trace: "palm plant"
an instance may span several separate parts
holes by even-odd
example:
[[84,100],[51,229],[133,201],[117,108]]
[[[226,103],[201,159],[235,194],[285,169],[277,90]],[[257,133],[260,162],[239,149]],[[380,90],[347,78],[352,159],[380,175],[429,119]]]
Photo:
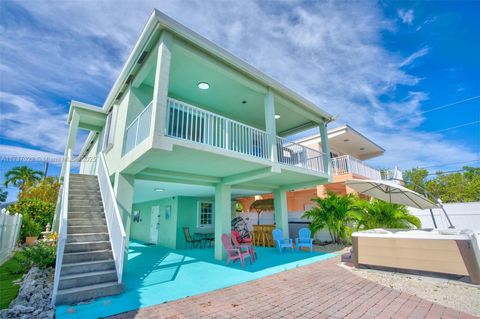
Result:
[[356,201],[352,214],[352,216],[355,220],[356,228],[361,229],[388,228],[412,228],[412,225],[419,229],[421,226],[421,221],[415,216],[410,214],[405,206],[397,204],[391,203],[376,199],[373,199],[369,201],[360,200]]
[[27,166],[18,166],[13,168],[5,173],[5,180],[4,184],[7,188],[9,184],[20,188],[21,190],[25,185],[32,184],[41,180],[44,174],[40,171],[31,169]]
[[0,202],[5,202],[8,196],[8,192],[1,187],[0,188]]
[[309,227],[313,235],[320,230],[324,228],[328,229],[331,238],[334,243],[341,243],[347,240],[352,231],[349,225],[353,218],[352,213],[353,206],[355,201],[352,195],[341,196],[329,192],[326,198],[315,198],[312,200],[316,202],[317,206],[304,213],[303,218],[309,219],[311,223]]

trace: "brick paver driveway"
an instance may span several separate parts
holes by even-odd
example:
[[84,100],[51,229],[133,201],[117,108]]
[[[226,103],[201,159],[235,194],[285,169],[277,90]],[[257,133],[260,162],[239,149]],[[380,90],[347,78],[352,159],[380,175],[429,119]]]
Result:
[[159,318],[316,318],[476,318],[471,315],[457,311],[375,283],[357,276],[349,271],[338,266],[339,258],[335,258],[327,261],[321,262],[291,270],[250,282],[180,300],[125,313],[112,317],[117,319],[136,318],[148,319]]

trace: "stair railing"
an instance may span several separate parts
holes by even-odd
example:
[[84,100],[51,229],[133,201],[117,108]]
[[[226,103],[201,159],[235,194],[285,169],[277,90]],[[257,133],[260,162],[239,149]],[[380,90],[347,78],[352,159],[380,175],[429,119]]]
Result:
[[57,203],[57,207],[59,207],[59,213],[57,218],[58,228],[58,234],[55,271],[54,280],[54,284],[52,294],[51,305],[54,306],[55,305],[61,271],[61,268],[63,260],[64,249],[67,237],[68,212],[69,194],[70,163],[71,159],[71,149],[68,149],[66,158],[64,160],[63,167],[65,168],[63,171],[64,173],[62,186]]
[[122,282],[123,265],[125,253],[126,234],[118,206],[116,198],[114,194],[109,175],[108,170],[103,152],[100,152],[98,160],[98,177],[102,200],[107,223],[110,240],[118,278],[118,283]]

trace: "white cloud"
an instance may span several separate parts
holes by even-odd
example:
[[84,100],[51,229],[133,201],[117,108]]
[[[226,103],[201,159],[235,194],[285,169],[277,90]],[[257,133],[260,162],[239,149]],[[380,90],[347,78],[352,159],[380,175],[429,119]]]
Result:
[[397,12],[398,16],[399,16],[403,23],[410,25],[413,23],[414,17],[414,13],[412,9],[406,10],[402,9],[398,9]]
[[[17,104],[24,105],[23,110],[43,119],[52,119],[33,128],[42,138],[22,132],[10,133],[34,146],[49,150],[61,151],[66,137],[64,120],[65,110],[37,106],[37,102],[48,105],[39,95],[44,92],[93,103],[102,103],[115,78],[152,10],[154,6],[190,28],[227,49],[334,114],[340,114],[340,123],[349,123],[387,149],[386,155],[376,161],[382,166],[399,164],[415,166],[441,159],[447,162],[472,155],[468,148],[444,139],[438,134],[433,136],[418,129],[425,118],[417,115],[422,103],[428,99],[428,94],[415,88],[422,78],[410,74],[403,68],[429,52],[429,48],[425,47],[407,57],[403,57],[386,50],[382,42],[382,33],[394,30],[394,21],[388,20],[377,4],[366,2],[302,2],[298,1],[286,2],[243,1],[239,2],[187,1],[172,1],[98,2],[94,4],[80,1],[29,3],[16,2],[41,26],[36,28],[20,22],[0,23],[0,49],[5,58],[2,62],[2,88],[14,97]],[[414,19],[414,10],[398,10],[402,23],[411,24]],[[21,119],[23,128],[38,124],[31,117],[27,120]],[[47,125],[58,127],[55,134],[49,133]],[[22,118],[18,110],[12,117]],[[398,93],[401,86],[408,94]]]

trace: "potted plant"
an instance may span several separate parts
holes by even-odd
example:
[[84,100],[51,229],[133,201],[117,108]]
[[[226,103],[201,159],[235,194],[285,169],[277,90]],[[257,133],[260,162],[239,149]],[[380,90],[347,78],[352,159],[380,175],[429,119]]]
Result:
[[25,238],[25,243],[29,246],[33,246],[35,243],[42,230],[40,225],[32,218],[27,215],[23,217],[22,226],[22,238]]

